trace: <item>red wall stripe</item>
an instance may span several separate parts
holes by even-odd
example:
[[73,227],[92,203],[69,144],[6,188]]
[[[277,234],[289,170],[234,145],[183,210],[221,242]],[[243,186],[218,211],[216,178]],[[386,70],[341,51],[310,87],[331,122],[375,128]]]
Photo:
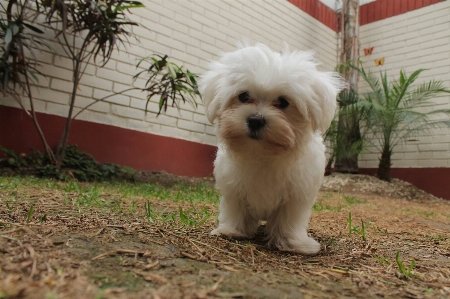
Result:
[[401,8],[400,12],[396,13],[396,14],[400,14],[405,13],[408,11],[408,2],[403,0],[403,1],[400,2]]
[[[444,1],[446,0],[376,0],[376,1],[360,6],[360,25],[363,25],[388,18],[394,16],[426,6]],[[297,7],[335,31],[340,30],[337,25],[336,12],[318,0],[287,0]]]
[[[427,6],[433,4],[444,1],[446,0],[376,0],[376,1],[365,4],[360,7],[359,15],[360,21],[360,26],[381,20]],[[335,31],[341,30],[337,24],[336,12],[318,0],[287,0],[314,18]]]
[[433,4],[444,1],[446,0],[377,0],[364,5],[360,6],[360,25],[364,25],[390,17],[401,14],[418,9]]
[[[363,25],[377,21],[397,15],[443,1],[446,0],[376,0],[376,1],[360,6],[360,25]],[[335,31],[340,30],[337,20],[336,14],[333,9],[330,8],[318,0],[287,0],[305,12]]]
[[[217,147],[189,141],[146,133],[102,124],[78,120],[74,120],[70,131],[69,144],[75,144],[80,149],[90,154],[101,163],[112,163],[129,166],[138,170],[161,170],[178,175],[193,176],[210,176],[213,171],[213,162]],[[21,109],[0,106],[0,145],[18,152],[30,153],[32,149],[43,151],[42,145],[30,117],[25,114]],[[65,122],[65,118],[53,115],[38,113],[37,116],[50,146],[56,147]]]
[[387,18],[387,2],[389,1],[384,0],[380,0],[378,4],[380,13],[379,18],[382,20]]
[[394,16],[394,6],[396,2],[399,2],[397,1],[388,1],[387,4],[386,14],[386,18],[388,18]]
[[374,10],[374,20],[380,20],[382,16],[381,11],[384,7],[384,4],[382,7],[382,1],[378,0],[380,1],[375,1],[374,4],[375,6],[373,12]]
[[321,22],[328,27],[335,31],[337,30],[337,22],[336,15],[335,11],[322,3],[318,0],[287,0],[308,14]]

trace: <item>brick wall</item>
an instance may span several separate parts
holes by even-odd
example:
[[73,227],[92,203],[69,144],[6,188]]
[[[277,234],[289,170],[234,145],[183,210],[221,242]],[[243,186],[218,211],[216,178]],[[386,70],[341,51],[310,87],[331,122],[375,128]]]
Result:
[[[332,70],[336,63],[335,32],[286,0],[262,1],[217,1],[153,0],[144,2],[146,9],[132,9],[132,18],[143,26],[133,30],[139,36],[139,43],[132,40],[127,49],[116,52],[104,68],[88,67],[80,85],[76,105],[76,111],[98,99],[133,86],[142,86],[143,80],[133,82],[132,77],[137,71],[134,66],[140,58],[156,53],[169,55],[171,59],[197,73],[202,73],[210,61],[216,58],[219,53],[233,50],[239,41],[247,39],[251,42],[263,42],[276,49],[281,49],[285,42],[295,49],[305,50],[310,49],[316,50],[318,59],[323,63],[321,67],[325,70]],[[106,102],[97,103],[81,114],[78,119],[207,144],[216,144],[212,128],[204,116],[204,108],[200,105],[197,110],[189,105],[183,105],[179,111],[169,108],[167,113],[158,117],[153,113],[145,113],[146,94],[138,92],[131,92],[110,98]],[[71,69],[72,63],[64,54],[58,44],[54,42],[52,33],[47,33],[51,46],[58,51],[57,55],[47,52],[37,53],[44,74],[49,77],[40,79],[38,85],[34,90],[37,111],[49,114],[63,116],[67,115],[72,76]],[[0,105],[19,107],[15,102],[7,98],[0,98]],[[158,107],[156,99],[148,105],[150,111],[156,112]]]
[[[450,1],[444,1],[361,26],[360,31],[361,58],[364,62],[367,69],[377,74],[381,71],[386,71],[390,79],[399,78],[399,70],[403,68],[409,74],[418,69],[422,68],[429,69],[422,73],[416,83],[418,83],[434,79],[444,81],[446,87],[450,87]],[[450,167],[450,129],[429,131],[426,136],[410,139],[414,140],[399,145],[395,148],[393,158],[393,167],[420,167]],[[360,167],[365,168],[377,167],[379,158],[378,154],[370,152],[361,156]],[[450,96],[445,96],[434,99],[436,109],[450,109]],[[372,55],[364,56],[363,48],[374,47]],[[386,58],[383,66],[375,66],[374,59]],[[375,5],[377,1],[367,5]]]

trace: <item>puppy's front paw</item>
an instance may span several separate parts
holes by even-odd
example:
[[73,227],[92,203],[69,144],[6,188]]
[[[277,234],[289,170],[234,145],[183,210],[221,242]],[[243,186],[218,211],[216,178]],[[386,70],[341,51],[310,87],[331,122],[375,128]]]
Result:
[[230,238],[239,240],[246,239],[250,239],[254,236],[250,236],[240,232],[235,229],[225,226],[220,226],[209,233],[212,235],[223,236]]
[[283,242],[277,242],[276,245],[277,248],[282,251],[295,252],[305,255],[313,255],[317,254],[320,250],[320,245],[317,241],[310,237],[304,237],[306,238],[293,239],[289,238]]

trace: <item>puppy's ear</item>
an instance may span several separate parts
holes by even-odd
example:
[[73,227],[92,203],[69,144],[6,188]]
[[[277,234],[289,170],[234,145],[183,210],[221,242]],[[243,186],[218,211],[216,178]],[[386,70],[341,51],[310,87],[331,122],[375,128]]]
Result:
[[199,90],[202,96],[203,101],[205,106],[207,120],[208,119],[212,124],[217,117],[218,117],[218,113],[221,106],[218,94],[219,87],[221,75],[221,72],[213,70],[207,72],[200,77],[199,84]]
[[313,82],[311,87],[312,87],[314,94],[313,103],[308,107],[314,130],[318,130],[324,133],[330,125],[334,117],[337,103],[336,98],[338,94],[346,85],[342,78],[338,73],[330,72],[319,72],[318,76]]

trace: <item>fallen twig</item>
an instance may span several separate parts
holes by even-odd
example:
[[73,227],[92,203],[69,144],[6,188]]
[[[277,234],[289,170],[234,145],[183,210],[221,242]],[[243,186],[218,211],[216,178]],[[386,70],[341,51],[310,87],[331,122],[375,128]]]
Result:
[[224,279],[226,277],[222,276],[221,276],[217,282],[209,289],[208,289],[206,293],[209,295],[214,294],[217,290],[220,284]]
[[96,233],[95,233],[91,235],[88,236],[91,238],[92,238],[100,234],[104,231],[105,227],[100,228]]
[[32,259],[32,266],[29,277],[32,278],[36,272],[36,270],[37,260],[35,251],[33,247],[29,245],[26,246],[30,254],[30,258]]
[[133,269],[131,271],[143,277],[145,280],[160,284],[165,284],[163,285],[169,284],[169,281],[165,278],[159,275],[147,272],[145,272]]
[[184,251],[182,251],[180,252],[182,256],[195,260],[198,260],[198,257],[195,256]]
[[147,270],[151,269],[159,264],[159,260],[156,261],[152,263],[150,263],[144,266],[144,269]]
[[151,252],[149,251],[141,251],[122,249],[115,249],[99,255],[91,259],[91,260],[95,260],[102,259],[110,255],[120,253],[138,255],[147,256],[151,255]]
[[17,242],[20,246],[21,247],[23,246],[21,242],[19,242],[21,241],[15,238],[10,237],[2,235],[0,235],[0,237],[5,238],[3,239],[11,240]]

